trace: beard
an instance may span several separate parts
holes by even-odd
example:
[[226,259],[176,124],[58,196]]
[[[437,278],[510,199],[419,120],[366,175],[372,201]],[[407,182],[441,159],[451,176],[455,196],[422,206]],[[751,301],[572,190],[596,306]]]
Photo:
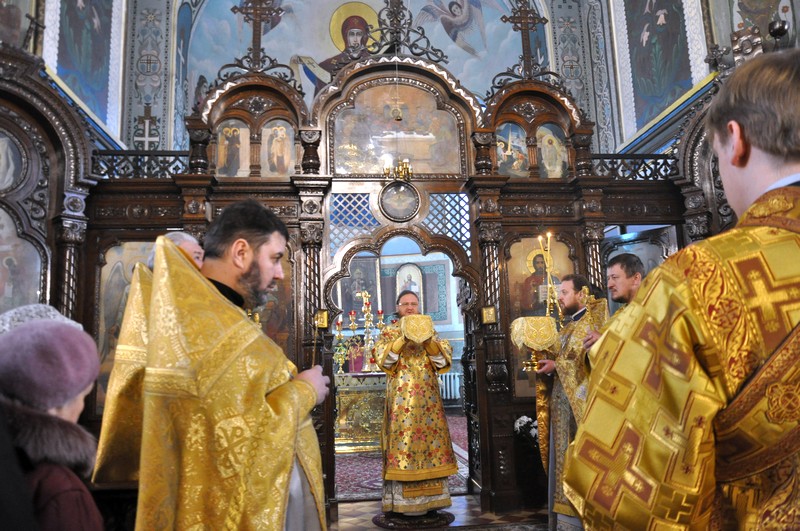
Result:
[[573,304],[569,306],[561,305],[563,314],[571,316],[578,312],[580,309],[578,304],[576,303]]
[[613,302],[626,304],[630,302],[630,301],[625,295],[621,294],[618,293],[617,295],[610,297]]
[[239,278],[239,285],[243,288],[246,307],[254,309],[265,305],[268,299],[268,293],[274,289],[275,284],[274,280],[266,289],[260,289],[261,279],[261,272],[260,267],[256,261],[252,261],[250,268]]

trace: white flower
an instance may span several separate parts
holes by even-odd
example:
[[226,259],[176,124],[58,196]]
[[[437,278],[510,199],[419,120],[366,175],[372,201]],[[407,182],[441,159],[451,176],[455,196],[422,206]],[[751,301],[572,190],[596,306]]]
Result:
[[530,418],[526,416],[522,416],[515,421],[514,428],[515,433],[522,437],[535,447],[538,447],[538,421]]
[[532,423],[535,425],[537,423],[534,421],[532,419],[526,416],[521,416],[515,421],[514,426],[514,431],[517,433],[521,433],[526,426]]

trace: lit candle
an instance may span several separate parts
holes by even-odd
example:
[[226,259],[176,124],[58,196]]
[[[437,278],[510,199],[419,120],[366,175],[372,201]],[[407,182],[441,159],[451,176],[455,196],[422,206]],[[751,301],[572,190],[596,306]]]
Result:
[[539,237],[538,235],[538,240],[540,247],[540,248],[544,253],[543,239],[541,235]]

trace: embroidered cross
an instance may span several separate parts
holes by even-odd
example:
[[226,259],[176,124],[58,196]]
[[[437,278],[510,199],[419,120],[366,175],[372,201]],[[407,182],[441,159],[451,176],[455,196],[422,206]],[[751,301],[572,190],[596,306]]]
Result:
[[648,479],[633,467],[637,456],[641,450],[641,436],[629,426],[625,426],[610,449],[601,446],[593,440],[587,440],[578,451],[578,455],[600,474],[594,484],[595,488],[590,494],[593,500],[610,512],[616,504],[623,491],[649,504],[655,488]]
[[[655,323],[650,319],[643,325],[639,336],[647,346],[652,355],[650,363],[643,381],[657,394],[661,392],[662,364],[672,368],[681,374],[686,374],[689,367],[689,358],[682,345],[676,345],[672,337],[672,321],[665,320],[660,323]],[[666,313],[667,316],[677,316],[679,312],[671,303]]]

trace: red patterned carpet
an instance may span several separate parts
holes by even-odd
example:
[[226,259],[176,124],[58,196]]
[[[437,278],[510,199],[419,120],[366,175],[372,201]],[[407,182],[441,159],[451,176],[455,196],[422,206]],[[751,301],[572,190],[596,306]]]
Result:
[[[381,498],[382,492],[382,482],[381,473],[382,465],[380,452],[364,452],[351,454],[336,454],[336,495],[339,500],[376,500]],[[448,415],[448,423],[458,462],[459,473],[449,477],[449,487],[452,495],[467,493],[468,462],[466,418],[462,415]]]

